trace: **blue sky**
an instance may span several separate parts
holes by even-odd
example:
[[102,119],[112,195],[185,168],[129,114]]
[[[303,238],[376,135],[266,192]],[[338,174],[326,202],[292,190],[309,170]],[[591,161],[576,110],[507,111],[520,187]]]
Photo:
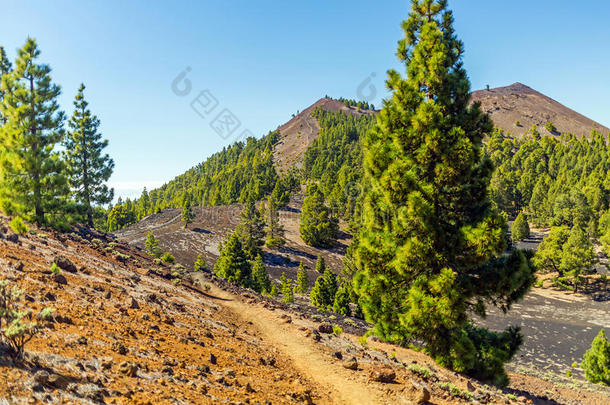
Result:
[[[407,15],[410,2],[394,0],[379,2],[351,0],[285,2],[265,0],[170,1],[8,1],[4,1],[0,41],[12,59],[28,35],[38,39],[42,61],[51,64],[53,79],[64,88],[60,104],[71,115],[72,100],[80,83],[84,81],[90,106],[102,121],[102,132],[110,141],[109,152],[117,163],[111,182],[120,196],[136,196],[144,185],[151,187],[162,184],[216,152],[247,129],[258,138],[325,95],[352,98],[368,97],[377,106],[384,95],[385,71],[391,67],[400,68],[395,57],[396,42],[401,36],[400,23]],[[610,4],[603,0],[587,2],[586,8],[573,1],[553,0],[527,1],[449,0],[449,6],[454,10],[457,32],[466,45],[465,63],[474,89],[506,85],[520,81],[603,124],[610,127],[610,31],[607,27]],[[242,123],[235,133],[221,137],[210,126],[214,117],[226,108]],[[187,68],[191,91],[181,97],[172,90],[172,81]],[[208,115],[195,113],[190,103],[197,97],[199,111],[215,107]],[[180,82],[177,90],[184,90],[184,82]],[[370,94],[369,82],[377,90]]]

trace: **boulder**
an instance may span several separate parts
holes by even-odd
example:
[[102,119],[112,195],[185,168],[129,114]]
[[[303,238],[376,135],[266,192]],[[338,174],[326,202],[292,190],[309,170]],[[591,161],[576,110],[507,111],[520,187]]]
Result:
[[348,359],[345,359],[342,363],[343,367],[350,370],[357,370],[358,368],[358,363],[356,357],[352,357]]
[[74,273],[78,272],[76,267],[70,260],[63,256],[58,256],[54,259],[54,263],[61,269],[66,271],[70,273]]
[[369,375],[371,380],[379,382],[388,383],[392,382],[396,379],[396,374],[394,370],[388,367],[375,366],[369,370]]

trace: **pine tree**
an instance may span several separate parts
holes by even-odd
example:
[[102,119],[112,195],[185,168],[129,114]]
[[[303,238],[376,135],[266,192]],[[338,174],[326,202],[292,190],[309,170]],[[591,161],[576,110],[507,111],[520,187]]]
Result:
[[268,273],[263,263],[261,255],[257,255],[257,256],[252,266],[252,288],[259,293],[264,294],[271,292],[271,284]]
[[243,250],[239,234],[234,231],[229,237],[225,244],[221,248],[220,255],[214,266],[214,271],[217,276],[227,279],[230,282],[235,283],[244,287],[251,287],[251,267],[246,252]]
[[593,340],[591,348],[585,353],[580,367],[585,371],[585,376],[590,382],[606,385],[610,385],[610,343],[606,337],[604,329],[601,329],[597,336]]
[[330,268],[326,268],[323,275],[318,277],[311,291],[310,296],[313,305],[324,311],[332,309],[336,294],[338,290],[336,275],[332,272]]
[[192,223],[195,217],[195,215],[192,209],[191,202],[191,198],[190,194],[187,194],[184,199],[181,216],[182,221],[185,223],[185,229],[189,228],[188,227],[188,224]]
[[162,252],[154,235],[152,231],[148,232],[147,237],[145,243],[145,248],[148,253],[152,256],[158,258],[161,256]]
[[[8,58],[4,49],[1,45],[0,48],[0,104],[1,106],[5,90],[3,88],[1,84],[2,82],[2,77],[10,72],[12,68],[12,65]],[[0,109],[0,126],[4,124],[6,120],[3,115],[1,107]]]
[[482,139],[492,133],[492,121],[481,112],[479,104],[470,105],[470,85],[461,61],[463,45],[454,34],[452,13],[446,9],[446,0],[413,0],[409,18],[403,23],[404,37],[399,43],[397,55],[406,65],[406,79],[394,70],[389,71],[387,85],[392,94],[377,117],[377,123],[364,139],[364,180],[363,223],[360,230],[355,258],[358,269],[353,282],[367,320],[374,325],[373,332],[386,341],[399,342],[411,339],[422,341],[427,351],[442,365],[500,384],[508,383],[502,364],[514,355],[522,341],[519,329],[512,327],[501,333],[490,332],[471,323],[469,314],[485,315],[486,303],[494,303],[506,310],[526,293],[535,279],[525,253],[515,250],[505,255],[507,226],[504,217],[494,210],[487,193],[493,164],[482,152]]
[[271,297],[275,297],[278,296],[278,288],[276,283],[275,282],[271,282],[271,288],[269,294]]
[[299,220],[299,226],[300,234],[304,241],[309,245],[319,247],[327,247],[332,246],[337,237],[338,229],[338,220],[332,216],[329,209],[324,202],[324,196],[317,184],[311,183],[307,188],[306,195]]
[[511,237],[514,242],[521,241],[525,239],[530,236],[530,229],[525,214],[521,211],[513,223],[512,228]]
[[73,196],[83,212],[88,226],[93,228],[93,204],[106,204],[112,201],[114,193],[106,184],[113,172],[114,162],[107,154],[103,154],[103,150],[108,146],[108,141],[103,139],[99,129],[100,121],[88,108],[88,103],[84,97],[85,85],[81,84],[74,101],[75,110],[68,124],[70,128],[64,141],[66,160],[69,176],[69,182],[73,192]]
[[207,269],[207,266],[201,254],[199,254],[194,264],[194,268],[193,269],[195,272],[205,270]]
[[254,260],[258,254],[262,254],[261,247],[264,243],[263,239],[265,235],[264,228],[265,228],[265,224],[261,217],[259,210],[257,209],[253,200],[248,200],[245,204],[244,208],[241,214],[241,221],[238,227],[238,231],[241,237],[243,244],[244,251],[246,252],[250,260]]
[[284,271],[280,278],[280,286],[282,297],[282,301],[285,303],[294,303],[293,285],[292,281],[287,279]]
[[308,292],[309,288],[309,282],[307,272],[302,262],[300,262],[297,274],[295,293],[296,292],[300,294],[305,294]]
[[19,50],[14,70],[2,76],[3,101],[0,107],[1,114],[6,123],[0,127],[0,203],[3,211],[10,214],[14,213],[34,221],[39,224],[62,221],[67,202],[69,191],[64,165],[60,158],[60,153],[54,149],[63,137],[64,113],[59,110],[57,99],[60,94],[60,87],[51,82],[49,65],[36,63],[40,52],[34,39],[28,38],[25,45]]
[[324,273],[326,268],[325,261],[323,256],[319,255],[317,258],[316,262],[315,269],[317,273],[322,274]]
[[279,212],[275,201],[271,196],[264,206],[267,227],[265,228],[266,234],[266,245],[271,248],[276,248],[284,245],[285,241],[283,237],[284,235],[284,228],[280,225]]
[[351,316],[350,299],[348,290],[344,287],[340,287],[335,295],[333,306],[333,311],[341,315],[347,316]]

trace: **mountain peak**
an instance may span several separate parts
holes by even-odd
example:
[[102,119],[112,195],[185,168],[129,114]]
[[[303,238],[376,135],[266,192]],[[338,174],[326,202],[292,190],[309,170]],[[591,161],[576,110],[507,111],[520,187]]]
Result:
[[[535,124],[540,133],[553,136],[563,133],[571,133],[577,136],[589,136],[593,129],[605,135],[610,134],[610,129],[584,116],[543,94],[520,82],[516,82],[508,86],[474,91],[471,100],[480,102],[482,110],[490,115],[496,126],[516,136],[521,136]],[[544,127],[547,122],[551,122],[557,130],[551,133]]]

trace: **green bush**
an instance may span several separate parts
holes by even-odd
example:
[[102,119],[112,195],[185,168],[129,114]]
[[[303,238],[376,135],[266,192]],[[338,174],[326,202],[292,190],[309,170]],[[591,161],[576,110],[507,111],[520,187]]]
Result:
[[20,310],[19,303],[23,292],[15,286],[10,286],[8,280],[0,280],[0,335],[3,341],[10,349],[10,354],[14,360],[21,360],[23,357],[25,345],[43,329],[45,325],[41,322],[48,320],[53,311],[51,308],[45,308],[41,310],[37,317],[40,322],[36,322],[32,321],[32,311],[26,310]]
[[10,221],[9,225],[13,232],[22,235],[28,234],[27,233],[29,229],[24,223],[21,217],[15,217]]
[[512,231],[511,236],[513,241],[515,242],[523,240],[530,236],[530,229],[525,214],[522,212],[520,212],[514,222],[512,226]]
[[341,335],[343,332],[342,328],[336,325],[334,325],[333,328],[333,333],[337,336]]
[[591,348],[585,353],[580,367],[585,371],[585,376],[590,382],[606,385],[610,385],[610,344],[603,329],[601,329],[597,336],[593,340]]
[[169,252],[165,252],[161,257],[161,261],[165,263],[172,264],[176,263],[175,262],[175,259],[173,255]]
[[194,269],[192,269],[196,272],[198,271],[207,269],[207,266],[201,254],[199,254],[194,264]]
[[58,265],[56,263],[52,263],[50,268],[51,272],[55,274],[59,274],[60,273],[60,269]]

